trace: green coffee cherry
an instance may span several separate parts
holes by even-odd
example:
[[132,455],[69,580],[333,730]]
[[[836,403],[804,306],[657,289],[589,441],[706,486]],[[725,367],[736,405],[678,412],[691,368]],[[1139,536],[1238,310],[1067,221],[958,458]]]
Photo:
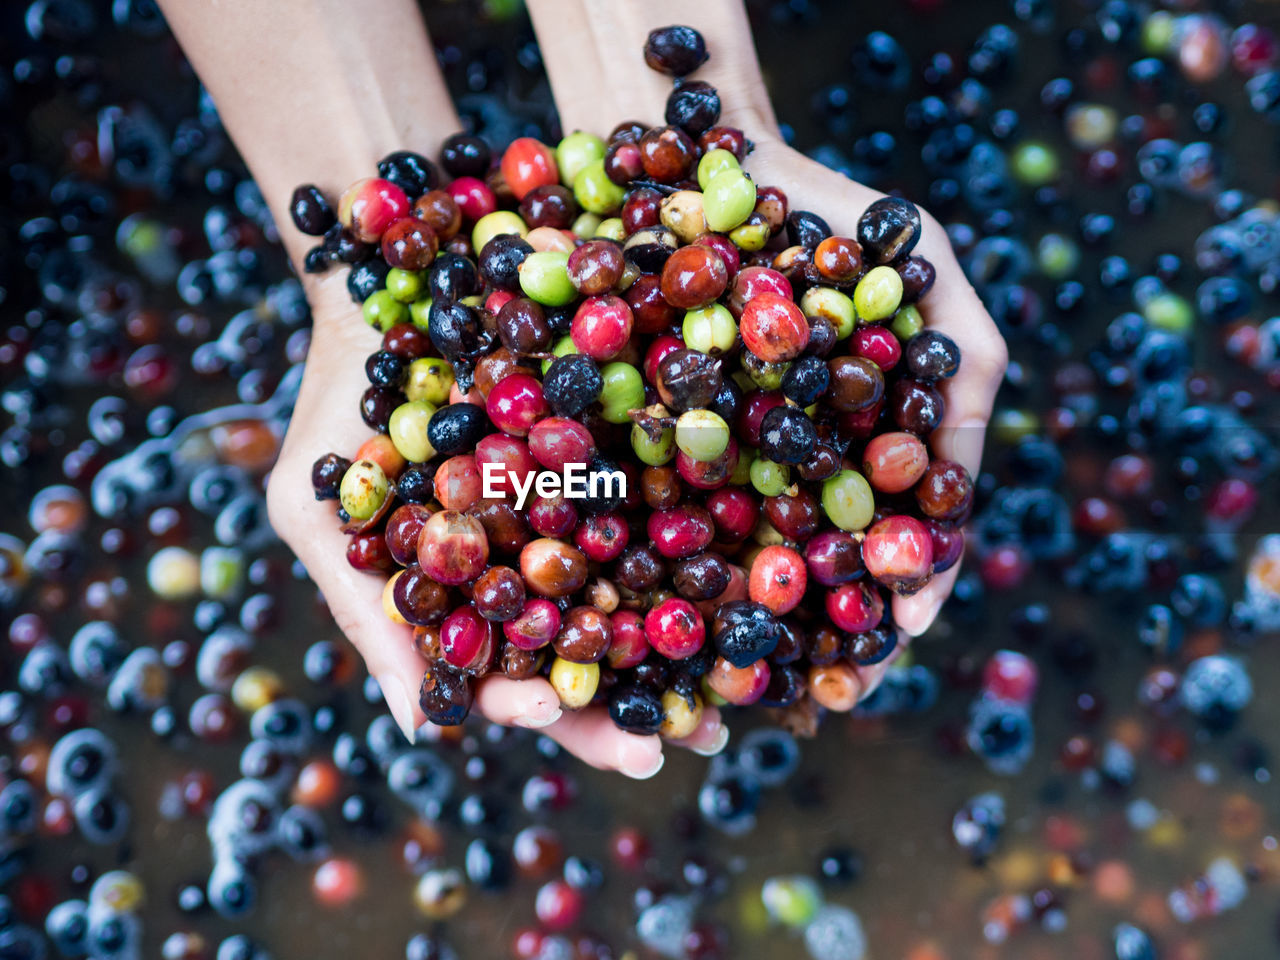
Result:
[[749,215],[748,219],[743,223],[729,232],[729,239],[741,250],[748,253],[756,252],[764,248],[772,235],[768,223],[761,217],[753,217]]
[[422,399],[407,402],[398,406],[391,414],[388,425],[388,434],[397,451],[408,461],[416,463],[425,462],[435,456],[436,452],[427,438],[427,424],[437,408],[434,404]]
[[651,466],[660,466],[674,458],[676,451],[674,428],[665,428],[657,441],[653,440],[639,424],[633,424],[630,438],[633,451],[642,462]]
[[703,155],[699,161],[697,172],[697,179],[700,189],[705,191],[711,180],[718,174],[727,170],[741,170],[740,164],[733,152],[720,148],[716,148]]
[[601,221],[594,235],[595,239],[609,239],[622,243],[626,238],[625,227],[620,217],[611,217]]
[[620,361],[616,361],[603,366],[600,372],[604,382],[600,398],[603,418],[612,423],[624,423],[630,420],[629,411],[644,407],[644,383],[640,372],[632,365]]
[[817,882],[804,875],[772,877],[765,881],[761,890],[761,898],[768,916],[775,922],[794,929],[801,929],[811,922],[823,904],[823,897]]
[[568,253],[557,251],[537,251],[529,255],[519,266],[519,281],[524,294],[542,305],[551,306],[563,306],[573,301],[578,296],[567,272]]
[[903,294],[903,284],[900,276],[891,266],[876,266],[859,280],[854,291],[853,300],[858,319],[867,322],[875,322],[889,318],[899,309]]
[[428,328],[429,311],[434,298],[424,296],[412,302],[409,306],[409,317],[414,326],[425,332]]
[[905,343],[924,329],[924,320],[917,306],[913,304],[900,308],[890,324],[890,330],[899,340]]
[[202,551],[200,558],[200,579],[202,592],[212,600],[229,600],[238,595],[243,584],[246,564],[244,554],[238,549],[230,547],[209,547]]
[[478,254],[487,242],[497,236],[505,234],[515,234],[523,237],[528,234],[529,228],[518,214],[512,211],[497,210],[482,216],[475,224],[472,234],[473,248]]
[[1015,149],[1012,158],[1012,171],[1016,179],[1029,186],[1041,186],[1052,182],[1057,179],[1061,167],[1056,153],[1048,146],[1037,141],[1029,141],[1021,144]]
[[412,361],[409,365],[404,386],[405,395],[409,401],[424,401],[437,406],[448,403],[451,388],[456,379],[449,363],[441,358],[423,357]]
[[594,161],[602,161],[605,155],[606,145],[601,138],[591,133],[578,130],[564,137],[556,148],[556,158],[561,180],[565,184],[573,183],[579,172]]
[[751,484],[751,466],[759,456],[755,449],[740,444],[737,463],[734,470],[729,479],[729,485],[744,486]]
[[714,461],[724,453],[728,446],[731,436],[728,424],[716,413],[702,408],[683,412],[677,420],[675,428],[675,443],[688,457],[701,462]]
[[340,502],[343,508],[352,519],[357,521],[366,520],[375,515],[382,506],[389,493],[390,484],[386,475],[381,466],[370,460],[359,460],[352,464],[344,475],[340,485]]
[[780,388],[784,376],[790,365],[790,361],[781,361],[775,362],[765,361],[745,349],[741,355],[742,366],[754,386],[764,390],[775,390]]
[[704,191],[704,213],[709,229],[718,232],[727,232],[743,223],[754,210],[757,198],[756,185],[742,170],[727,169],[720,172],[710,179]]
[[759,457],[752,462],[749,469],[751,483],[755,490],[763,496],[770,497],[782,495],[790,485],[789,468],[785,465]]
[[395,324],[407,321],[409,314],[408,308],[393,296],[389,290],[383,289],[374,292],[362,303],[362,314],[368,324],[383,333],[387,332]]
[[410,304],[419,298],[426,287],[424,274],[399,268],[392,268],[388,273],[386,280],[386,288],[396,300],[402,303]]
[[803,294],[800,303],[801,309],[805,316],[811,318],[821,317],[830,321],[837,331],[837,339],[842,340],[853,334],[857,321],[857,317],[852,299],[842,292],[832,287],[812,287]]
[[716,303],[710,306],[686,312],[682,326],[683,339],[687,348],[714,355],[728,352],[734,345],[739,330],[731,312],[723,305]]
[[603,160],[599,159],[591,162],[581,169],[572,181],[575,200],[585,211],[601,215],[617,212],[621,208],[625,195],[623,188],[609,179],[605,172]]
[[829,518],[840,529],[851,532],[863,530],[870,524],[875,510],[874,496],[869,484],[859,472],[847,468],[824,481],[821,496],[822,505]]
[[585,211],[576,218],[571,226],[571,232],[580,239],[586,240],[596,237],[603,221],[599,215]]

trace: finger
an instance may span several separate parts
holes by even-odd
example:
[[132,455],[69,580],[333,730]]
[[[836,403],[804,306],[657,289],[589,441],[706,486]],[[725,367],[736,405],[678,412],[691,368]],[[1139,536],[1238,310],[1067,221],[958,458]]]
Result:
[[590,765],[605,770],[615,770],[635,779],[647,779],[657,774],[664,762],[661,740],[656,736],[642,736],[626,732],[616,727],[606,711],[599,708],[589,708],[580,711],[564,713],[558,720],[543,731],[568,751]]
[[705,707],[698,727],[687,737],[670,741],[672,744],[688,749],[703,756],[712,756],[724,750],[730,738],[730,732],[717,707]]
[[892,601],[894,622],[910,637],[916,637],[924,633],[936,618],[943,604],[952,591],[959,572],[959,562],[941,574],[936,576],[919,592],[909,597],[895,596]]
[[492,675],[481,680],[477,687],[474,705],[489,721],[503,725],[513,725],[536,729],[545,728],[559,720],[562,715],[559,699],[550,684],[540,677],[517,681],[500,675]]
[[975,477],[980,469],[986,431],[995,399],[1007,367],[1007,349],[998,329],[953,256],[948,253],[936,266],[939,274],[934,286],[919,305],[927,326],[952,338],[961,349],[961,364],[955,376],[940,385],[946,404],[943,420],[930,438],[934,448],[943,458],[958,461]]

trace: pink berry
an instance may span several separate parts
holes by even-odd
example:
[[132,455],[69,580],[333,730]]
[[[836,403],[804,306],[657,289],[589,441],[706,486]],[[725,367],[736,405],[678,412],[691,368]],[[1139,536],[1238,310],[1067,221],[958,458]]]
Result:
[[551,470],[562,471],[565,465],[570,463],[588,464],[595,449],[595,442],[589,430],[577,421],[560,417],[548,417],[537,422],[528,432],[528,446],[534,458],[544,467]]
[[647,532],[659,553],[668,558],[684,558],[701,552],[711,543],[714,532],[714,527],[709,511],[694,504],[683,504],[672,509],[652,512],[647,523]]
[[784,614],[794,609],[802,601],[807,584],[807,572],[803,558],[796,550],[780,545],[769,545],[757,555],[750,569],[748,588],[750,600],[763,605],[776,614]]
[[761,659],[746,667],[736,667],[723,657],[718,657],[706,677],[707,684],[713,691],[731,704],[740,705],[749,705],[758,701],[764,694],[768,686],[771,674],[767,660]]
[[699,651],[705,640],[705,625],[701,614],[689,601],[676,597],[671,597],[649,611],[644,618],[645,639],[654,650],[672,660],[686,659]]
[[886,372],[894,368],[902,357],[902,350],[900,342],[892,332],[883,326],[873,325],[864,325],[855,330],[850,343],[853,354],[870,359]]
[[621,352],[630,337],[633,326],[633,316],[631,308],[622,298],[612,295],[605,295],[585,299],[576,312],[571,325],[570,336],[576,348],[582,353],[599,361],[610,361]]
[[644,618],[636,611],[621,609],[611,614],[612,638],[606,658],[610,666],[616,670],[632,668],[644,661],[650,651],[650,647],[645,634]]
[[497,200],[493,191],[482,180],[464,175],[453,181],[446,189],[466,219],[473,222],[497,209]]
[[528,517],[530,525],[540,536],[548,538],[560,538],[568,535],[578,523],[578,513],[572,501],[560,496],[549,498],[537,497],[528,509]]
[[376,243],[383,233],[392,222],[407,215],[410,209],[409,201],[402,189],[389,181],[379,178],[367,178],[352,184],[342,195],[339,202],[338,214],[340,221],[354,233],[357,238],[366,243]]
[[424,573],[443,585],[458,585],[474,579],[482,573],[487,562],[489,553],[488,539],[483,526],[478,519],[454,510],[443,510],[430,517],[420,533],[418,544],[418,559]]
[[901,595],[910,595],[924,586],[930,578],[932,569],[932,542],[928,531],[920,521],[905,515],[892,515],[877,522],[868,530],[863,545],[863,560],[868,572],[878,581]]
[[616,512],[589,515],[585,523],[578,526],[574,532],[574,542],[590,560],[601,563],[610,561],[618,557],[628,544],[630,533],[628,525],[622,515]]
[[494,648],[494,625],[484,618],[470,604],[454,610],[441,625],[440,636],[441,656],[454,668],[465,671],[481,672],[492,659]]
[[486,402],[486,410],[491,421],[501,430],[514,436],[526,436],[533,425],[550,412],[543,394],[541,383],[533,376],[526,374],[513,374],[496,383],[490,392]]
[[866,445],[863,455],[863,473],[870,484],[877,492],[892,493],[901,493],[913,487],[924,473],[929,463],[929,456],[923,442],[913,434],[905,432],[892,432],[875,436]]
[[540,649],[550,643],[559,632],[561,619],[559,608],[549,600],[538,598],[528,598],[515,618],[502,624],[502,629],[507,640],[520,649],[531,651]]
[[825,609],[828,616],[839,629],[849,633],[862,633],[880,624],[884,615],[884,601],[879,591],[865,584],[855,582],[843,584],[828,590],[825,601]]
[[[517,482],[522,488],[527,482],[527,477],[536,472],[538,465],[527,443],[517,438],[496,432],[483,438],[477,443],[474,459],[481,476],[482,494],[487,487],[484,481],[487,471],[489,478],[487,489],[501,497],[515,496]],[[486,470],[486,464],[492,465]]]
[[707,497],[706,505],[714,524],[716,539],[726,543],[736,543],[746,538],[755,528],[759,515],[759,501],[742,488],[721,488]]

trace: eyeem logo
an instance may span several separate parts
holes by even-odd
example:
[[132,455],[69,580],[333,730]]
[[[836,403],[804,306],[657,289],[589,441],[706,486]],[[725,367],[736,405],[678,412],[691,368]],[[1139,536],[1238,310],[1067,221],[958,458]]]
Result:
[[482,495],[486,498],[502,498],[507,489],[514,489],[516,496],[515,509],[522,509],[531,491],[544,498],[562,496],[568,499],[626,498],[627,475],[620,470],[589,470],[585,463],[566,463],[560,473],[549,470],[531,472],[522,477],[499,463],[485,461],[481,465]]

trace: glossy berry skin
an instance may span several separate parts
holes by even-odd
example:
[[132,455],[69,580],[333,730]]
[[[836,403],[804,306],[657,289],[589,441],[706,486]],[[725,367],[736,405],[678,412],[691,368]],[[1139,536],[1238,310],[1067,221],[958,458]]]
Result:
[[807,584],[807,570],[802,556],[795,550],[785,546],[770,545],[758,554],[751,566],[748,583],[749,599],[766,607],[776,615],[788,613],[801,603]]
[[397,564],[404,566],[417,562],[417,545],[422,531],[432,512],[422,505],[409,503],[397,507],[388,518],[385,533],[388,550]]
[[932,519],[942,521],[955,521],[964,519],[972,508],[974,493],[973,483],[966,469],[958,462],[946,460],[932,461],[924,472],[915,490],[916,501],[922,513]]
[[419,698],[420,706],[429,721],[442,726],[455,726],[461,724],[466,718],[474,701],[471,677],[452,669],[443,659],[427,665],[421,685]]
[[813,265],[824,280],[834,284],[847,284],[856,280],[862,269],[862,251],[858,242],[850,238],[832,236],[824,239],[818,244],[813,253]]
[[930,519],[925,521],[925,525],[930,535],[933,553],[933,572],[939,574],[953,567],[960,559],[964,552],[965,544],[963,532],[953,524],[940,522]]
[[708,245],[691,244],[679,248],[668,257],[661,274],[661,290],[664,297],[672,306],[685,310],[697,309],[715,302],[723,295],[728,285],[729,277],[728,269],[720,255]]
[[588,572],[587,558],[576,547],[551,539],[537,539],[525,545],[520,554],[520,570],[525,580],[527,590],[539,596],[554,598],[567,596],[579,590],[585,585]]
[[736,543],[746,538],[755,528],[759,515],[759,500],[744,490],[736,488],[722,488],[707,496],[706,505],[714,525],[715,538],[726,543]]
[[857,579],[865,573],[861,557],[861,544],[852,534],[841,530],[831,530],[817,534],[806,543],[804,554],[809,576],[816,582],[826,586],[838,586]]
[[704,39],[699,31],[689,26],[669,26],[656,29],[649,33],[644,46],[644,60],[649,68],[673,77],[684,77],[706,62],[709,56]]
[[960,366],[960,349],[952,339],[937,331],[925,330],[910,339],[906,345],[905,356],[906,367],[911,376],[921,380],[935,380],[952,377]]
[[884,197],[870,204],[858,221],[857,237],[867,261],[872,264],[884,264],[896,261],[910,255],[921,235],[921,222],[918,209],[910,202],[900,198]]
[[484,619],[497,622],[509,621],[521,613],[526,601],[524,584],[517,571],[505,566],[492,566],[477,579],[472,590],[473,603],[476,610]]
[[492,624],[480,616],[472,606],[468,605],[454,610],[441,625],[440,635],[441,655],[450,666],[463,672],[484,673],[492,661],[494,650],[494,636]]
[[933,560],[932,541],[928,531],[920,521],[905,515],[892,515],[870,526],[863,544],[863,561],[869,574],[878,581],[901,595],[910,595],[923,587],[931,577]]
[[616,726],[625,731],[641,735],[655,735],[662,726],[664,715],[661,698],[658,693],[649,687],[638,684],[619,684],[609,691],[608,707],[610,716]]
[[486,411],[491,421],[501,430],[514,436],[526,436],[533,425],[549,413],[549,408],[544,397],[541,383],[531,375],[515,374],[500,381],[493,387],[486,401]]
[[552,498],[537,497],[528,508],[528,518],[531,528],[542,537],[553,538],[564,538],[578,525],[578,512],[572,501],[562,496]]
[[904,431],[875,435],[867,444],[863,453],[863,474],[876,491],[886,493],[900,493],[910,489],[924,475],[929,464],[928,453],[923,442],[913,434]]
[[367,178],[352,184],[342,195],[339,202],[338,220],[360,240],[366,243],[376,243],[388,227],[395,221],[408,215],[410,207],[409,201],[402,189],[389,181],[379,178]]
[[884,377],[879,365],[869,359],[861,357],[846,356],[833,359],[827,363],[832,385],[824,400],[833,408],[843,413],[857,413],[873,407],[884,397],[885,388]]
[[612,639],[606,659],[610,667],[617,670],[634,668],[644,661],[651,651],[646,636],[645,620],[637,611],[621,609],[610,615],[612,630]]
[[802,410],[789,406],[778,406],[769,410],[761,420],[760,443],[761,455],[767,459],[780,464],[796,465],[806,462],[814,451],[818,437],[813,423]]
[[877,325],[863,325],[856,329],[850,341],[850,345],[855,355],[872,360],[882,371],[887,372],[897,366],[903,355],[901,343],[895,335],[885,327]]
[[737,667],[725,657],[719,657],[706,675],[706,682],[713,691],[731,704],[742,706],[753,704],[760,700],[768,689],[771,673],[769,665],[764,659],[755,661],[743,667]]
[[533,425],[528,434],[528,444],[530,452],[540,465],[551,470],[562,471],[567,463],[588,464],[595,451],[595,441],[589,430],[579,422],[561,417],[546,417]]
[[801,407],[806,407],[815,402],[824,394],[830,383],[830,373],[824,361],[818,356],[802,356],[794,361],[783,376],[782,391],[785,397]]
[[840,630],[850,633],[859,633],[873,628],[882,621],[885,608],[883,598],[878,590],[863,583],[846,583],[828,590],[825,600],[825,609],[829,618]]
[[451,182],[445,190],[456,206],[465,220],[473,223],[497,209],[497,199],[493,191],[484,181],[474,177],[462,176]]
[[659,553],[668,558],[683,558],[702,552],[711,542],[714,532],[714,527],[710,513],[704,508],[689,503],[672,509],[652,513],[647,522],[647,533]]
[[453,510],[443,510],[431,516],[423,527],[418,542],[418,559],[423,572],[440,583],[448,585],[459,585],[475,578],[483,571],[489,555],[488,539],[480,520]]
[[521,137],[513,141],[504,152],[501,162],[501,172],[508,186],[518,201],[523,200],[534,188],[559,184],[559,175],[554,152],[550,147],[531,137]]
[[574,316],[570,332],[574,345],[580,353],[602,362],[613,359],[621,352],[631,335],[634,321],[632,310],[625,300],[612,294],[584,299]]
[[786,399],[782,392],[757,390],[748,393],[740,407],[735,427],[738,435],[748,446],[759,447],[761,442],[761,434],[764,417],[774,408],[785,405]]
[[737,601],[723,604],[717,612],[713,624],[713,640],[717,653],[735,667],[746,667],[772,654],[778,644],[782,634],[781,627],[771,611],[760,603],[749,601]]
[[793,359],[803,353],[809,338],[809,324],[800,308],[791,300],[776,293],[764,292],[745,302],[739,323],[739,328],[745,347],[759,358],[768,362],[780,362]]
[[526,600],[518,614],[513,618],[504,622],[502,627],[505,639],[522,650],[535,651],[550,644],[560,630],[561,616],[559,608],[548,599],[533,597]]
[[621,514],[613,512],[598,514],[592,514],[574,530],[574,542],[590,561],[602,563],[616,559],[628,545],[630,534],[629,527]]
[[589,664],[598,662],[606,656],[612,640],[612,626],[608,615],[594,606],[583,605],[571,608],[562,618],[560,631],[552,642],[555,652],[560,659],[570,663]]
[[683,660],[699,652],[705,640],[705,625],[699,611],[687,600],[675,597],[663,601],[644,616],[644,636],[651,648],[671,660]]
[[290,214],[295,226],[302,232],[311,236],[323,236],[336,221],[336,214],[320,190],[314,185],[306,184],[296,188],[292,195],[290,205]]

